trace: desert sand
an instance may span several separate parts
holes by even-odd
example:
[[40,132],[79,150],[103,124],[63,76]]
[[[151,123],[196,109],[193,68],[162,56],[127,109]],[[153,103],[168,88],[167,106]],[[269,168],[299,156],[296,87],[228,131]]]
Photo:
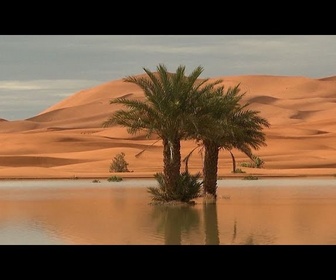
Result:
[[[154,136],[150,139],[145,139],[144,134],[129,135],[126,129],[118,126],[103,129],[102,124],[121,105],[112,105],[108,102],[113,98],[124,96],[143,100],[144,96],[141,90],[133,84],[125,83],[121,79],[111,81],[96,87],[77,92],[67,98],[36,115],[24,120],[8,121],[0,118],[0,178],[6,179],[35,178],[106,178],[112,175],[119,175],[123,177],[153,177],[154,173],[162,171],[162,143]],[[265,129],[267,147],[263,147],[254,153],[265,161],[265,166],[261,169],[241,167],[247,174],[231,174],[232,166],[230,155],[227,151],[220,151],[218,175],[225,177],[244,176],[251,174],[262,176],[334,176],[336,172],[336,127],[335,116],[336,94],[336,76],[317,79],[294,76],[247,75],[245,76],[225,76],[213,77],[212,80],[221,79],[226,87],[240,83],[242,91],[246,93],[243,100],[250,102],[250,108],[260,110],[260,115],[268,119],[272,127]],[[109,166],[114,156],[123,151],[131,172],[119,174],[109,172]],[[202,153],[195,152],[189,163],[189,171],[193,173],[202,170]],[[194,141],[182,141],[182,157],[186,156],[196,145]],[[243,153],[233,150],[238,163],[250,161]]]

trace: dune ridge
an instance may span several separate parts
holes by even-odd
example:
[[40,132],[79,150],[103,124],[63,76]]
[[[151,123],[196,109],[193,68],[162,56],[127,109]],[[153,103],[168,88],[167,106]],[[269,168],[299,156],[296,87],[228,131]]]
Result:
[[[118,127],[103,128],[102,124],[113,112],[122,106],[110,103],[111,98],[124,97],[145,100],[141,90],[133,84],[124,82],[121,78],[92,88],[82,90],[55,104],[36,115],[24,120],[8,121],[0,118],[0,178],[72,178],[73,176],[86,178],[109,177],[109,165],[112,159],[117,153],[124,152],[130,168],[133,172],[121,174],[125,177],[151,177],[162,170],[162,143],[154,136],[147,140],[144,132],[134,135],[128,134],[126,128]],[[241,76],[219,76],[209,80],[222,79],[225,88],[239,84],[242,92],[246,92],[242,101],[250,103],[250,108],[260,111],[260,115],[268,119],[272,127],[265,130],[268,145],[254,153],[265,160],[265,169],[242,168],[247,174],[232,174],[230,155],[225,151],[220,152],[218,176],[242,176],[248,174],[254,174],[262,176],[333,176],[336,172],[336,124],[335,120],[336,90],[336,76],[315,79],[298,76],[247,75]],[[190,160],[188,169],[192,172],[202,171],[201,154],[196,152]],[[181,150],[183,158],[196,145],[193,141],[183,141]],[[238,163],[249,161],[245,155],[238,151],[234,150]]]

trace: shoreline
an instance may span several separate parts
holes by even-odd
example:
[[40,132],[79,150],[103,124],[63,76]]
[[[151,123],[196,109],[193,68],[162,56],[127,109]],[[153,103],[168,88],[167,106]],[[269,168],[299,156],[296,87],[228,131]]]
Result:
[[[251,174],[246,173],[242,174],[237,174],[233,175],[231,174],[218,176],[218,181],[228,179],[237,179],[242,180],[246,176],[255,176],[259,179],[265,179],[269,178],[273,179],[292,178],[336,178],[336,174],[277,174]],[[3,181],[38,180],[74,180],[72,181],[81,180],[92,180],[96,179],[101,180],[107,180],[110,176],[95,176],[89,175],[91,176],[83,176],[69,177],[65,176],[61,177],[62,176],[55,177],[49,176],[51,177],[27,177],[23,176],[13,177],[0,177],[0,182]],[[113,174],[112,176],[116,176],[121,177],[128,180],[137,180],[154,179],[154,175],[139,175],[133,174],[136,176],[128,176],[125,174]]]
[[[27,167],[9,168],[0,168],[0,181],[9,180],[79,180],[77,179],[86,180],[106,180],[110,177],[116,176],[125,179],[137,180],[146,179],[154,179],[155,173],[163,171],[158,168],[155,169],[149,168],[145,171],[115,172],[102,172],[100,168],[95,168],[83,170],[74,170],[69,168],[65,170],[56,170],[53,168],[38,168],[31,166],[25,166]],[[293,168],[243,168],[244,173],[231,173],[231,167],[230,169],[225,166],[219,166],[217,174],[217,180],[234,179],[242,179],[247,176],[254,176],[259,178],[257,179],[270,178],[332,178],[336,178],[336,167],[319,167],[315,168],[311,167]],[[189,173],[194,174],[200,172],[200,168],[189,168]],[[181,168],[181,172],[183,172],[185,168]]]

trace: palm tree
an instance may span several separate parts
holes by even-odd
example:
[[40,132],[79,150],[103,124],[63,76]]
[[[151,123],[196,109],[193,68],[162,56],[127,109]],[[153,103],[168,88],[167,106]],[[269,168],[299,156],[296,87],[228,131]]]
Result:
[[241,105],[240,102],[245,93],[240,94],[239,83],[236,87],[230,88],[225,92],[223,87],[219,87],[209,92],[208,101],[204,106],[208,112],[198,119],[198,133],[195,135],[196,141],[201,142],[204,148],[203,171],[203,182],[204,194],[208,193],[216,198],[217,184],[218,158],[220,149],[224,149],[230,151],[233,159],[234,157],[231,151],[234,147],[240,150],[252,158],[252,149],[257,149],[266,144],[265,140],[265,136],[262,130],[265,127],[269,127],[267,120],[259,116],[259,111],[251,110],[247,109],[248,103]]
[[191,151],[184,159],[187,170],[188,165],[188,161],[193,151],[200,147],[204,150],[203,167],[203,186],[204,196],[207,193],[215,195],[216,191],[219,149],[223,143],[223,137],[228,137],[227,131],[224,129],[227,129],[228,117],[233,112],[239,108],[240,97],[237,93],[238,85],[235,89],[229,88],[225,93],[224,86],[210,89],[207,93],[203,95],[199,105],[202,109],[202,111],[193,127],[188,127],[188,129],[198,144],[198,146]]
[[257,158],[253,154],[252,149],[257,150],[261,147],[267,145],[265,135],[262,131],[264,127],[269,127],[270,125],[268,121],[258,115],[259,111],[244,109],[249,104],[245,104],[239,111],[233,114],[231,133],[232,138],[227,144],[223,146],[224,149],[229,151],[232,161],[232,172],[235,173],[236,171],[236,163],[234,155],[232,151],[233,147],[234,148],[246,154],[253,162]]
[[185,66],[179,66],[175,73],[169,73],[163,64],[157,65],[157,73],[152,72],[146,68],[143,68],[147,76],[129,76],[123,79],[124,82],[132,83],[140,87],[144,91],[145,101],[135,100],[124,98],[117,98],[110,101],[111,104],[123,104],[127,109],[122,109],[115,112],[103,125],[105,127],[117,124],[128,128],[129,133],[134,134],[142,130],[146,131],[148,137],[155,133],[162,139],[163,147],[163,173],[166,185],[172,190],[177,189],[177,184],[180,173],[181,164],[180,141],[189,137],[186,127],[193,123],[197,117],[199,109],[195,105],[202,94],[207,92],[212,89],[215,85],[221,82],[220,80],[210,83],[207,81],[210,79],[198,79],[203,71],[201,66],[194,69],[190,75],[185,76]]
[[233,88],[229,88],[227,92],[223,96],[224,103],[227,103],[226,110],[221,110],[222,114],[221,117],[216,116],[213,123],[217,123],[217,129],[215,135],[205,135],[202,139],[205,151],[203,170],[203,183],[204,191],[216,197],[217,184],[218,157],[220,148],[230,151],[232,157],[235,171],[235,162],[233,154],[231,150],[235,148],[243,152],[247,155],[252,158],[252,149],[258,149],[262,146],[266,146],[266,139],[263,130],[265,127],[269,127],[269,122],[264,118],[259,115],[259,111],[247,109],[249,103],[241,104],[241,100],[246,93],[240,94],[239,84]]
[[240,94],[239,83],[231,92],[237,97],[235,101],[240,103],[240,105],[227,116],[227,121],[225,122],[223,127],[225,130],[222,139],[221,148],[229,151],[232,160],[233,168],[232,172],[236,172],[236,162],[232,150],[234,148],[244,153],[255,162],[255,157],[252,152],[252,149],[257,150],[261,147],[267,145],[265,135],[262,129],[270,127],[269,121],[259,115],[260,111],[253,110],[246,108],[251,104],[247,103],[242,105],[241,100],[246,93]]

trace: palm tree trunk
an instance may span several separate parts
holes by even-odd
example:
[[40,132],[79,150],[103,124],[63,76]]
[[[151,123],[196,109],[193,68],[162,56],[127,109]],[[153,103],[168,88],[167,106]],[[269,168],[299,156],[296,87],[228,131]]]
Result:
[[229,151],[231,155],[232,160],[233,168],[232,172],[235,173],[236,171],[236,163],[235,158],[232,152],[231,151],[230,149]]
[[217,184],[218,159],[219,151],[219,147],[214,143],[210,141],[205,141],[203,142],[205,150],[205,151],[203,167],[203,180],[204,194],[208,193],[212,195],[216,198]]
[[163,171],[167,185],[169,189],[174,190],[176,187],[177,179],[179,178],[181,165],[180,141],[180,139],[179,138],[175,138],[172,142],[167,139],[163,139],[163,155],[164,169]]

